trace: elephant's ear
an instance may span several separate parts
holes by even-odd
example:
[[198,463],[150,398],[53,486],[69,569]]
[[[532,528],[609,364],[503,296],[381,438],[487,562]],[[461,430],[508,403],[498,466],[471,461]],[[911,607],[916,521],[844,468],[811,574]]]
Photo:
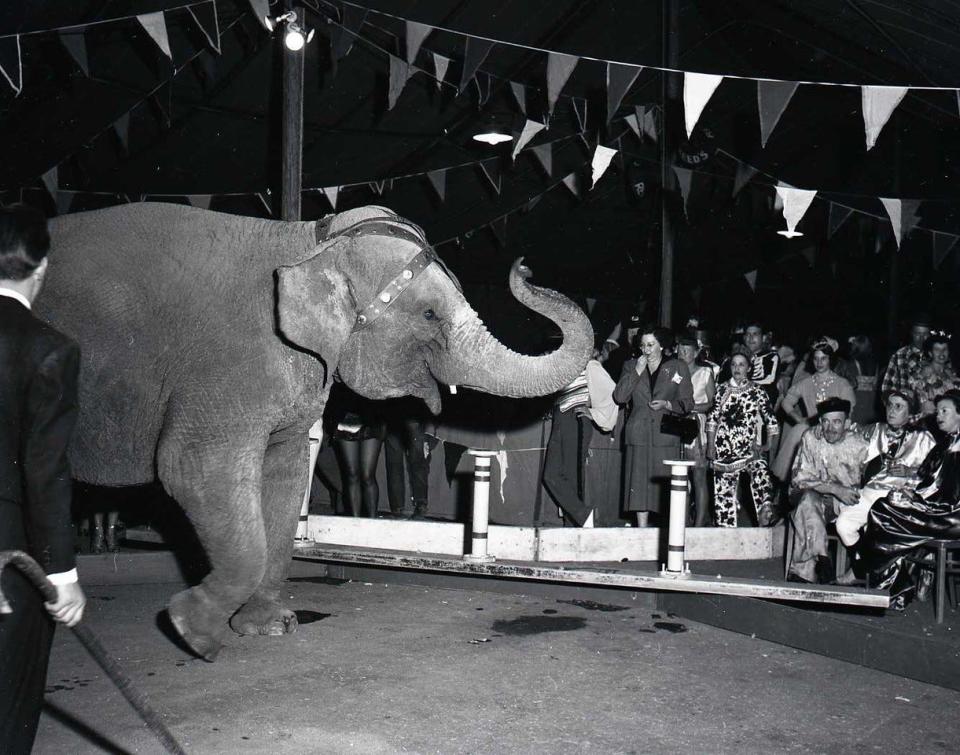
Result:
[[294,344],[319,356],[326,365],[326,383],[330,380],[335,372],[345,343],[355,323],[357,308],[349,279],[336,264],[335,244],[322,248],[318,254],[298,264],[277,268],[277,306],[279,325],[282,334]]

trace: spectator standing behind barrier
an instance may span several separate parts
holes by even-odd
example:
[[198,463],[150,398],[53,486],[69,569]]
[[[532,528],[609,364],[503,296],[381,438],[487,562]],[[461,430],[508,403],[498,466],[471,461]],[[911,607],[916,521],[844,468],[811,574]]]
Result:
[[890,359],[881,384],[881,391],[885,394],[889,391],[897,389],[901,390],[910,388],[910,381],[918,375],[920,368],[922,356],[922,348],[931,331],[930,319],[923,314],[915,316],[911,322],[910,343],[898,349]]
[[66,450],[76,421],[80,352],[77,344],[30,314],[31,304],[42,286],[50,241],[44,216],[23,204],[0,209],[0,550],[25,550],[35,559],[57,589],[57,602],[44,604],[38,590],[17,570],[9,567],[2,572],[2,590],[11,605],[12,613],[0,616],[0,750],[6,753],[30,753],[39,721],[54,625],[51,619],[72,627],[82,620],[86,599],[78,582],[70,516],[72,491]]
[[673,334],[665,328],[646,328],[640,335],[641,354],[637,359],[628,361],[613,394],[614,401],[621,405],[630,404],[630,413],[625,426],[625,457],[626,473],[625,510],[636,514],[637,526],[648,526],[650,512],[659,513],[663,510],[666,487],[663,483],[669,478],[669,471],[663,462],[670,458],[677,458],[681,451],[679,438],[661,431],[661,420],[665,414],[684,415],[693,408],[694,403],[690,372],[680,360],[664,358],[663,351],[673,345]]
[[773,487],[767,460],[764,455],[764,429],[768,439],[776,436],[779,430],[767,393],[748,379],[751,364],[745,354],[736,354],[730,358],[731,378],[720,386],[713,408],[707,418],[707,456],[711,459],[714,472],[714,489],[716,521],[719,527],[736,527],[738,523],[738,482],[742,473],[747,473],[758,522],[762,527],[772,524],[775,517],[773,509]]
[[853,422],[859,425],[865,425],[877,421],[877,399],[879,365],[873,353],[872,343],[869,337],[865,335],[853,335],[848,340],[849,364],[853,372],[856,401],[851,418]]
[[425,431],[426,421],[424,403],[419,399],[406,397],[383,402],[387,425],[385,445],[385,459],[389,505],[392,515],[399,518],[404,515],[407,503],[405,473],[408,472],[412,505],[410,519],[425,520],[428,509],[428,481],[430,468],[431,450]]
[[832,370],[837,360],[835,349],[825,340],[820,340],[811,345],[809,361],[806,367],[809,376],[790,387],[781,405],[783,411],[794,423],[785,430],[772,470],[774,475],[782,481],[786,481],[801,437],[813,418],[817,416],[816,405],[831,398],[843,398],[852,408],[856,403],[856,398],[851,384]]
[[692,469],[692,478],[695,508],[694,526],[701,527],[710,525],[710,500],[707,473],[708,462],[706,453],[707,440],[705,428],[705,417],[713,409],[716,390],[715,376],[711,365],[700,363],[698,359],[701,353],[701,345],[695,335],[681,335],[678,340],[678,354],[680,361],[687,365],[690,372],[694,401],[692,412],[698,422],[698,434],[693,442],[684,446],[685,458],[694,461],[695,465]]
[[385,437],[385,426],[379,403],[360,396],[341,383],[334,381],[324,414],[325,431],[330,433],[340,466],[345,514],[356,517],[363,516],[375,518],[378,510],[379,490],[376,474],[380,451]]
[[919,368],[908,377],[907,385],[914,393],[920,415],[925,416],[933,415],[936,410],[935,404],[936,398],[949,390],[960,389],[960,381],[952,365],[949,352],[950,334],[942,330],[932,330],[923,345]]

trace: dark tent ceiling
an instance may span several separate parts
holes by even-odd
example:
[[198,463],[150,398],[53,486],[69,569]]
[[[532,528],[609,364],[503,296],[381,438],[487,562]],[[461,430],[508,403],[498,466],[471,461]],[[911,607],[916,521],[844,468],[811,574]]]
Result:
[[[318,33],[306,52],[303,187],[342,186],[337,208],[384,203],[423,226],[432,240],[461,239],[439,250],[467,282],[502,284],[511,259],[526,254],[539,280],[579,296],[631,303],[657,300],[661,243],[661,145],[634,137],[621,118],[638,105],[661,105],[665,76],[648,67],[636,79],[611,125],[605,122],[604,60],[663,67],[669,0],[417,0],[352,0],[371,10],[349,55],[334,64],[329,43],[344,5],[323,0],[297,0]],[[685,215],[672,177],[664,197],[676,229],[677,316],[699,307],[721,322],[758,309],[789,329],[802,301],[811,306],[813,323],[875,328],[888,307],[890,256],[897,251],[877,196],[921,199],[920,227],[960,234],[956,206],[960,135],[956,91],[911,91],[893,114],[873,151],[865,151],[859,87],[800,86],[765,147],[761,149],[755,81],[727,79],[708,103],[689,142],[684,135],[682,109],[669,101],[666,126],[673,146],[668,161],[696,169]],[[223,53],[215,55],[180,0],[7,0],[0,9],[0,34],[22,34],[23,93],[0,93],[4,200],[19,196],[55,211],[40,176],[57,165],[59,188],[71,190],[71,212],[156,194],[214,194],[211,209],[265,215],[265,208],[252,194],[278,185],[280,106],[279,44],[255,19],[246,0],[216,0]],[[679,70],[802,81],[960,87],[960,3],[947,0],[676,1],[676,40]],[[546,55],[543,49],[597,59],[581,61],[565,87],[549,125],[531,144],[554,142],[554,172],[549,178],[529,153],[509,161],[510,146],[479,148],[469,137],[489,113],[504,113],[521,124],[508,82],[526,84],[531,118],[544,117]],[[436,27],[420,51],[419,66],[432,71],[430,51],[452,59],[448,82],[458,82],[466,34],[499,40],[480,68],[480,86],[440,88],[423,72],[410,79],[394,109],[387,111],[388,52],[403,56],[404,19]],[[896,263],[901,308],[930,306],[953,318],[960,264],[955,253],[933,274],[929,232],[907,237]],[[805,239],[787,240],[775,234],[784,220],[772,205],[776,180],[820,191],[820,196],[861,210],[828,239],[828,201],[815,202],[801,224]],[[583,185],[580,199],[561,186],[543,193],[569,171],[585,172],[597,140],[622,151],[593,192]],[[445,200],[441,202],[422,173],[503,155],[499,194],[475,166],[448,171]],[[168,60],[135,21],[99,22],[165,9],[173,61]],[[54,30],[75,25],[87,44],[89,76],[82,71]],[[731,189],[741,161],[761,171],[735,198]],[[316,217],[330,211],[321,192],[304,195],[304,217]],[[574,97],[588,103],[586,138],[579,139]],[[504,244],[484,227],[508,211]],[[124,149],[112,126],[129,112],[128,146]],[[410,175],[378,195],[366,183]],[[743,273],[760,271],[753,292]],[[479,108],[478,91],[489,86],[490,98]],[[536,207],[522,212],[527,200],[542,194]]]

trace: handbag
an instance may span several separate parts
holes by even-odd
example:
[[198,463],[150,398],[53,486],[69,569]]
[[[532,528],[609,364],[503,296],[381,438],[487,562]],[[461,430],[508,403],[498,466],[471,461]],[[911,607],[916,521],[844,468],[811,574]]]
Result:
[[691,416],[682,416],[669,413],[665,413],[661,416],[660,427],[660,433],[679,437],[684,444],[690,444],[699,436],[699,424],[696,418]]

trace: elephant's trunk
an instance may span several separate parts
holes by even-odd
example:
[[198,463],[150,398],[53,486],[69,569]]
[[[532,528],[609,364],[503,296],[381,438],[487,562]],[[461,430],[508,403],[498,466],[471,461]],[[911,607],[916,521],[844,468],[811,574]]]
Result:
[[476,313],[467,306],[450,331],[448,343],[438,363],[430,366],[436,377],[447,384],[464,386],[499,395],[514,397],[530,397],[551,394],[563,388],[581,372],[591,355],[594,344],[593,327],[583,311],[566,297],[552,290],[534,286],[526,281],[532,274],[520,258],[511,267],[509,279],[512,294],[523,304],[558,325],[563,333],[563,343],[556,351],[540,356],[527,356],[511,351],[491,335]]

